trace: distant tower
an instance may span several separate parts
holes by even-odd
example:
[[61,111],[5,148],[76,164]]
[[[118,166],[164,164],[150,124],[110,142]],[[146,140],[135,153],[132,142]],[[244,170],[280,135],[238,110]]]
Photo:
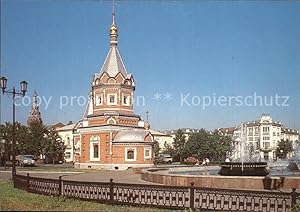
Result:
[[150,129],[149,118],[149,112],[147,109],[146,114],[146,118],[145,129],[148,130]]
[[28,126],[35,122],[38,122],[42,124],[42,120],[40,110],[39,112],[38,99],[37,100],[38,95],[36,91],[35,90],[33,97],[33,101],[31,110],[29,115],[28,120],[27,122]]

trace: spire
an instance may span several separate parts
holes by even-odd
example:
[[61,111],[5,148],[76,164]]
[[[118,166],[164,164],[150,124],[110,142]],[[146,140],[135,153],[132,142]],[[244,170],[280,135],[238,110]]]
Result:
[[33,98],[32,106],[31,110],[29,114],[28,120],[27,122],[28,126],[35,122],[38,122],[42,124],[42,120],[40,111],[39,110],[38,95],[36,91],[34,91]]
[[144,127],[147,131],[148,130],[150,129],[149,118],[149,112],[147,109],[146,114],[146,122]]
[[117,40],[118,34],[118,29],[115,22],[115,4],[114,0],[113,0],[112,5],[113,3],[112,8],[112,24],[110,28],[110,43],[112,47],[115,46],[117,46],[118,42]]
[[37,108],[38,106],[38,98],[37,100],[38,95],[35,89],[33,96],[33,105],[32,106],[33,108]]

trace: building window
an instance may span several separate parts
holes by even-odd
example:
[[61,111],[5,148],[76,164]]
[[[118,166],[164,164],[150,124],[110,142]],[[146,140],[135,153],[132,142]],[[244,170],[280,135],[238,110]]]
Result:
[[108,97],[108,105],[116,105],[117,103],[117,94],[109,94]]
[[255,127],[255,133],[256,135],[259,134],[259,127]]
[[267,127],[263,127],[263,134],[269,134],[269,129],[271,128]]
[[130,96],[126,95],[124,95],[123,98],[123,105],[129,106],[130,104]]
[[93,144],[93,151],[94,149],[93,156],[95,158],[99,158],[99,144]]
[[114,103],[115,101],[115,97],[111,95],[109,98],[110,103]]
[[67,137],[67,145],[70,145],[70,137]]
[[150,159],[151,157],[151,148],[147,147],[148,148],[144,148],[144,159]]
[[99,136],[92,136],[90,139],[90,161],[99,161],[100,157],[100,140]]
[[97,95],[96,98],[96,106],[102,105],[103,104],[103,100],[102,95]]
[[263,140],[270,140],[270,137],[263,137]]
[[134,159],[134,150],[128,150],[127,153],[127,159],[131,160]]
[[66,152],[65,155],[65,159],[70,159],[71,157],[71,153],[70,152]]
[[263,147],[267,149],[270,147],[270,142],[263,142]]
[[130,96],[128,95],[123,95],[123,103],[122,104],[126,106],[129,106],[130,104]]
[[125,148],[125,161],[136,161],[137,155],[136,156],[137,152],[136,148],[132,148],[128,147],[130,148]]
[[253,135],[253,128],[248,128],[248,135]]

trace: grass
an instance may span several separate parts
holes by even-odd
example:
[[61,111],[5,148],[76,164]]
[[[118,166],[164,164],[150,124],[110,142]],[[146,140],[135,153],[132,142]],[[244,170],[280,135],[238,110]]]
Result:
[[73,199],[69,199],[61,197],[54,197],[28,193],[25,191],[14,188],[12,184],[8,182],[0,182],[0,211],[55,211],[115,211],[119,212],[128,211],[136,212],[145,211],[168,211],[164,210],[150,208],[146,208],[125,206],[111,205],[102,204],[94,202],[82,201]]

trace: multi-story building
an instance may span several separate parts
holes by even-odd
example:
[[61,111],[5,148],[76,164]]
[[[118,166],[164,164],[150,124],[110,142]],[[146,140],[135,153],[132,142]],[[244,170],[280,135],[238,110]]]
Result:
[[152,153],[153,137],[139,115],[134,114],[133,109],[133,99],[135,88],[135,82],[132,74],[128,74],[118,49],[118,29],[115,20],[115,15],[113,11],[113,17],[112,24],[110,28],[110,49],[99,73],[95,74],[92,83],[89,102],[83,119],[78,124],[77,131],[78,135],[74,135],[74,145],[79,147],[79,151],[75,151],[75,167],[82,168],[96,168],[123,169],[140,166],[149,166],[153,164]]
[[78,146],[75,145],[74,140],[74,136],[78,135],[77,134],[77,123],[71,123],[67,125],[62,127],[56,128],[57,133],[61,140],[64,144],[65,149],[64,154],[64,161],[67,162],[74,162],[75,160],[75,150],[79,151],[78,150]]
[[[180,130],[182,130],[186,139],[187,140],[188,140],[191,134],[194,133],[201,131],[199,129],[185,128],[180,128]],[[168,130],[170,131],[165,131],[165,134],[169,134],[173,139],[176,137],[176,134],[178,130]]]
[[227,128],[218,128],[217,130],[220,135],[228,136],[232,137],[234,133],[234,132],[236,129],[236,127],[231,127]]
[[241,123],[245,127],[236,127],[232,134],[233,140],[237,139],[241,139],[245,141],[249,145],[247,146],[252,146],[254,150],[259,150],[261,158],[263,158],[266,160],[272,160],[277,158],[276,151],[278,144],[279,140],[288,140],[292,142],[294,147],[296,147],[296,142],[299,141],[299,131],[292,129],[286,128],[280,123],[282,122],[274,121],[269,114],[262,114],[261,119],[254,121]]

